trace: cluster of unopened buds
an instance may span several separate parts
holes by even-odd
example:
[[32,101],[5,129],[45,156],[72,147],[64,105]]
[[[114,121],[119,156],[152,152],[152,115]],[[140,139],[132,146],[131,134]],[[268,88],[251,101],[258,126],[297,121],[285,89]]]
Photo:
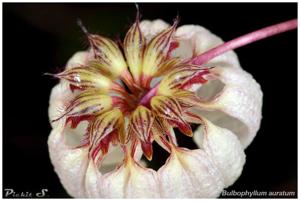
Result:
[[[187,25],[177,28],[178,19],[171,26],[161,20],[149,21],[145,20],[140,22],[138,17],[127,33],[123,43],[119,44],[108,38],[90,33],[81,25],[90,43],[90,50],[76,53],[69,61],[64,71],[53,76],[60,78],[60,83],[53,88],[50,99],[49,115],[53,129],[48,140],[50,156],[56,172],[68,193],[73,197],[110,198],[193,198],[201,198],[218,197],[222,189],[232,185],[241,174],[245,161],[244,149],[250,144],[260,127],[262,100],[262,94],[259,84],[246,72],[241,68],[236,54],[231,50],[260,39],[296,28],[298,21],[292,20],[265,28],[225,43],[221,39],[199,25]],[[141,155],[143,155],[151,162],[153,152],[162,150],[153,150],[153,143],[156,143],[171,154],[165,164],[156,171],[148,167]],[[191,137],[200,149],[193,150],[178,146],[174,128],[184,135]],[[190,124],[197,124],[198,128],[193,132]]]

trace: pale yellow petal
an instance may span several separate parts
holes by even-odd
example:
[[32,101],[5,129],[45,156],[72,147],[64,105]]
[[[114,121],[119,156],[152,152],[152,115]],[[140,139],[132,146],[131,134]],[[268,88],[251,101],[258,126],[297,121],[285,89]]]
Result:
[[143,54],[146,47],[146,39],[140,30],[139,21],[137,20],[131,27],[128,31],[125,37],[124,42],[124,51],[127,63],[129,67],[131,73],[136,82],[139,83],[141,74],[142,72],[142,68]]

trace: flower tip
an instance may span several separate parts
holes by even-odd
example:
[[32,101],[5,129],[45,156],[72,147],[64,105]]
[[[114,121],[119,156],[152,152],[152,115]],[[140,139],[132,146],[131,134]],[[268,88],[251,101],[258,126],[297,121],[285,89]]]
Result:
[[62,73],[56,73],[58,74],[53,73],[49,73],[47,72],[42,75],[49,76],[50,76],[57,79],[61,79],[61,75],[60,74]]
[[178,25],[180,21],[180,17],[178,13],[175,19],[174,18],[173,26],[176,27],[178,26],[176,25]]
[[136,23],[139,23],[141,15],[140,16],[139,6],[136,2],[135,4],[136,10]]
[[48,72],[44,73],[43,75],[56,77],[56,74],[50,73],[46,73]]
[[153,153],[152,144],[151,142],[142,142],[141,145],[142,150],[146,158],[150,161],[152,160]]
[[77,24],[85,35],[89,36],[90,35],[88,31],[87,30],[87,29],[83,24],[80,18],[77,19]]
[[184,122],[178,122],[177,125],[179,130],[184,134],[190,137],[194,136],[193,135],[192,129],[191,128],[189,124]]

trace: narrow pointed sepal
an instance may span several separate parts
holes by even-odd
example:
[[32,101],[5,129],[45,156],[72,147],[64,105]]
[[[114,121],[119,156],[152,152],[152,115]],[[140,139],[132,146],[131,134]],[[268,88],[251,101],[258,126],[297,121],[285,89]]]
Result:
[[136,21],[131,27],[127,33],[125,38],[124,41],[124,51],[125,55],[130,71],[133,76],[134,79],[138,84],[140,81],[142,71],[143,59],[143,55],[146,45],[146,40],[140,29],[138,18]]
[[110,73],[113,77],[117,77],[127,69],[127,66],[122,53],[116,43],[110,39],[97,35],[88,35],[88,38],[90,42],[96,61],[96,66],[106,72],[110,72]]
[[[124,120],[122,112],[118,109],[115,109],[108,111],[97,116],[96,116],[94,122],[93,120],[92,128],[90,132],[90,154],[92,159],[98,161],[102,159],[102,155],[106,154],[108,151],[110,143],[118,140],[118,133],[125,131],[122,127],[124,123]],[[101,150],[102,152],[100,156],[99,157],[100,151]]]
[[209,157],[204,151],[200,150],[190,150],[172,147],[172,152],[170,156],[165,165],[161,167],[158,171],[158,175],[160,179],[161,183],[161,193],[163,198],[214,198],[218,197],[222,190],[224,186],[223,180],[222,176]]
[[161,64],[158,69],[154,75],[155,76],[160,76],[165,75],[171,71],[172,71],[178,67],[182,64],[182,60],[179,58],[172,58],[168,59]]
[[164,30],[153,38],[146,47],[143,60],[143,75],[147,77],[150,77],[154,75],[158,70],[162,64],[165,59],[166,59],[170,44],[171,41],[174,35],[175,30],[178,23],[177,19],[174,24],[170,27]]
[[150,161],[152,160],[153,152],[152,142],[142,142],[141,140],[141,147],[144,154],[146,158]]
[[162,95],[169,95],[173,94],[176,90],[183,89],[189,89],[194,83],[201,84],[206,83],[207,81],[204,76],[208,74],[210,74],[209,69],[205,67],[202,67],[186,63],[180,63],[182,64],[177,64],[173,69],[172,71],[168,72],[168,74],[164,77],[159,86],[158,93]]
[[112,81],[108,78],[100,74],[96,69],[85,66],[79,66],[81,67],[76,67],[68,69],[56,75],[55,76],[61,79],[63,79],[69,82],[69,84],[80,89],[93,88],[97,88],[102,91],[105,92],[109,90],[111,86]]
[[69,117],[81,117],[84,115],[89,115],[107,110],[108,109],[112,106],[112,101],[111,97],[107,95],[101,94],[101,90],[95,89],[89,89],[80,93],[72,100],[67,104],[65,111],[62,116],[57,119],[64,117],[64,116]]
[[150,160],[152,159],[152,153],[151,132],[151,128],[154,120],[154,116],[151,111],[147,108],[143,106],[138,106],[132,114],[130,118],[129,128],[131,135],[134,135],[140,140],[142,149],[146,157]]
[[189,124],[182,119],[183,115],[181,106],[175,98],[167,96],[156,96],[152,98],[151,103],[151,107],[155,114],[160,117],[164,118],[169,121],[169,123],[173,124],[178,127],[179,130],[184,134],[188,136],[192,136],[193,135],[192,130]]

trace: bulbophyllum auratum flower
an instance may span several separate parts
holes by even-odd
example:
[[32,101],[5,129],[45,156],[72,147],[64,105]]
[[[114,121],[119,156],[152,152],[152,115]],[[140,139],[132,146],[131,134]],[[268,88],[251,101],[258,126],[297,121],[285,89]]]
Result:
[[[218,37],[203,27],[196,25],[185,25],[177,28],[178,20],[170,25],[161,20],[150,21],[146,20],[140,22],[139,16],[126,34],[123,44],[119,44],[108,38],[90,33],[81,25],[90,43],[89,51],[78,52],[69,60],[64,71],[55,75],[60,81],[51,92],[49,112],[52,128],[48,141],[50,157],[55,170],[68,193],[73,197],[88,198],[201,198],[218,197],[222,189],[232,185],[241,174],[245,161],[244,149],[250,144],[260,127],[262,100],[262,93],[259,85],[250,74],[242,69],[235,53],[231,50],[266,37],[296,28],[298,20],[292,20],[259,30],[225,43]],[[141,158],[143,154],[151,162],[153,152],[162,150],[153,150],[153,143],[157,143],[170,154],[165,164],[156,171],[148,167]],[[182,134],[188,136],[198,145],[199,149],[192,150],[178,146],[174,127]],[[193,132],[190,124],[197,124],[198,128]]]

